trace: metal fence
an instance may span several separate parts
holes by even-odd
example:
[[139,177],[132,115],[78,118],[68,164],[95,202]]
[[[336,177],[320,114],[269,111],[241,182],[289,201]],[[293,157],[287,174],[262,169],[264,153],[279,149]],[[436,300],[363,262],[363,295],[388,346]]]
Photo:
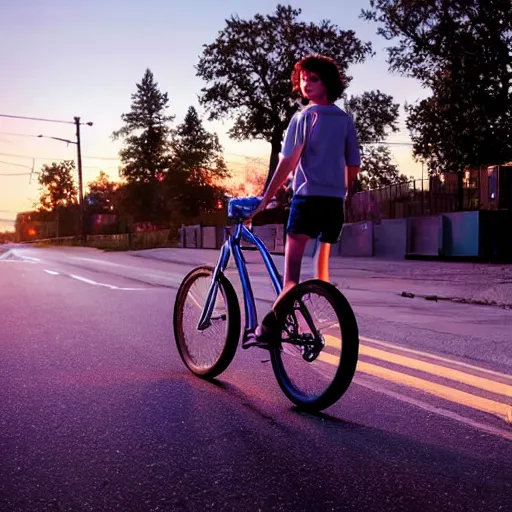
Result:
[[346,222],[377,221],[384,219],[395,219],[409,217],[436,215],[448,212],[478,210],[481,206],[481,188],[479,182],[464,181],[462,187],[453,179],[443,181],[433,177],[422,180],[415,180],[366,191],[360,192],[351,197],[347,198],[346,213]]

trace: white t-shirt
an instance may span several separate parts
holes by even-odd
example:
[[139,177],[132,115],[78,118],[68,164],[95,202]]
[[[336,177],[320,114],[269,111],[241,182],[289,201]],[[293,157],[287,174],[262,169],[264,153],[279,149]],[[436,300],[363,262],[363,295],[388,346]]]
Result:
[[345,198],[347,191],[345,166],[360,166],[360,154],[356,132],[352,118],[335,104],[325,105],[311,105],[296,113],[291,120],[284,136],[281,152],[284,157],[290,157],[297,146],[305,145],[298,164],[294,174],[293,191],[295,195],[306,196],[324,196]]

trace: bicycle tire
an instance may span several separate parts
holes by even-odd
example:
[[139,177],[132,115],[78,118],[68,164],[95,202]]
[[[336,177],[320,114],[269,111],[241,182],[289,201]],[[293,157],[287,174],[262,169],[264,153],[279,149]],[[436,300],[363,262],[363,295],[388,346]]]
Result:
[[325,297],[335,312],[341,329],[343,342],[338,366],[331,383],[321,395],[313,398],[305,396],[293,383],[287,373],[282,357],[282,343],[279,335],[270,350],[272,366],[277,381],[281,389],[288,399],[300,408],[311,412],[323,410],[337,402],[350,386],[356,370],[359,350],[359,336],[357,322],[353,311],[349,303],[342,293],[333,285],[317,279],[310,279],[300,283],[290,290],[280,302],[276,310],[276,315],[280,332],[282,331],[285,320],[292,310],[296,300],[308,293],[315,293]]
[[224,372],[234,358],[240,337],[241,327],[241,313],[236,293],[230,281],[221,273],[219,280],[219,292],[222,296],[226,306],[227,325],[226,334],[220,353],[211,365],[202,368],[195,363],[185,338],[183,327],[183,316],[185,304],[190,288],[200,278],[207,278],[210,282],[214,269],[210,266],[200,266],[189,272],[184,278],[177,292],[174,309],[173,320],[174,336],[179,354],[186,367],[194,374],[205,379],[211,379]]

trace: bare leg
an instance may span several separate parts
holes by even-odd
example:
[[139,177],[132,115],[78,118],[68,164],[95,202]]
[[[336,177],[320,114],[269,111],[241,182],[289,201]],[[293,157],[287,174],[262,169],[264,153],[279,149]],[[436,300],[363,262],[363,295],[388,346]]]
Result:
[[319,279],[323,281],[330,282],[329,273],[329,260],[330,254],[331,244],[323,242],[320,242],[315,257],[315,278]]
[[[306,244],[309,239],[308,235],[296,234],[288,234],[285,249],[284,279],[283,286],[283,290],[274,303],[272,309],[275,314],[275,308],[281,298],[294,286],[299,283],[302,260]],[[256,331],[256,335],[260,340],[272,330],[275,322],[275,315],[270,311],[264,318],[262,322],[258,327]],[[265,340],[263,343],[267,343]]]
[[285,252],[284,277],[283,289],[281,293],[274,304],[274,305],[283,297],[285,293],[298,283],[300,279],[301,265],[305,247],[310,237],[300,234],[289,234],[286,241]]

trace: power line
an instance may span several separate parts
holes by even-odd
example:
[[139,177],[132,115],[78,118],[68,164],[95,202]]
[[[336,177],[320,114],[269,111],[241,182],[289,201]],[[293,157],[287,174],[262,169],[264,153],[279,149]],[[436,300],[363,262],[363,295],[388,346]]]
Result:
[[0,114],[0,118],[1,117],[16,119],[20,119],[31,120],[49,122],[68,124],[76,124],[72,121],[54,120],[55,119],[39,118],[32,117],[18,116],[14,115]]
[[[0,152],[0,156],[7,156],[15,158],[23,158],[30,159],[35,158],[41,160],[57,160],[63,157],[48,157],[32,156]],[[259,156],[253,155],[245,155],[232,153],[228,153],[224,152],[223,155],[227,157],[235,157],[247,159],[260,160],[266,160],[268,156],[264,155]],[[84,155],[83,158],[86,158],[92,160],[119,161],[119,157],[107,156],[88,156]]]
[[69,158],[59,157],[51,157],[31,156],[23,155],[7,153],[0,153],[1,156],[6,156],[14,158],[32,159],[45,160],[49,161],[50,160],[62,160],[67,159]]
[[118,166],[83,166],[84,169],[96,169],[100,168],[101,170],[110,169],[118,169]]
[[19,176],[29,176],[32,174],[30,173],[0,173],[0,176],[8,176],[12,177]]
[[84,158],[100,160],[107,160],[116,161],[120,159],[117,157],[106,157],[88,156],[84,156]]
[[[1,156],[6,156],[16,158],[23,158],[30,159],[35,158],[31,156],[30,156],[14,154],[6,153],[0,153]],[[36,158],[38,158],[38,157],[34,157]],[[42,159],[44,158],[39,158]]]
[[29,137],[37,138],[39,136],[37,135],[22,133],[3,132],[0,132],[0,135],[14,136]]
[[14,166],[20,167],[27,168],[31,169],[32,168],[21,164],[11,163],[13,162],[0,161],[0,164],[4,164]]
[[258,156],[252,155],[244,155],[232,153],[228,153],[224,152],[223,155],[226,156],[232,156],[241,158],[250,159],[262,160],[267,158],[267,156],[265,155]]
[[[10,157],[15,158],[34,159],[33,158],[40,160],[59,160],[66,159],[63,157],[52,157],[32,156],[24,155],[8,153],[0,153],[1,156],[6,156]],[[119,158],[111,157],[101,157],[83,156],[84,159],[91,159],[104,160],[115,161]]]
[[378,141],[380,142],[368,143],[363,145],[390,145],[407,146],[411,146],[414,144],[411,142],[396,142]]

